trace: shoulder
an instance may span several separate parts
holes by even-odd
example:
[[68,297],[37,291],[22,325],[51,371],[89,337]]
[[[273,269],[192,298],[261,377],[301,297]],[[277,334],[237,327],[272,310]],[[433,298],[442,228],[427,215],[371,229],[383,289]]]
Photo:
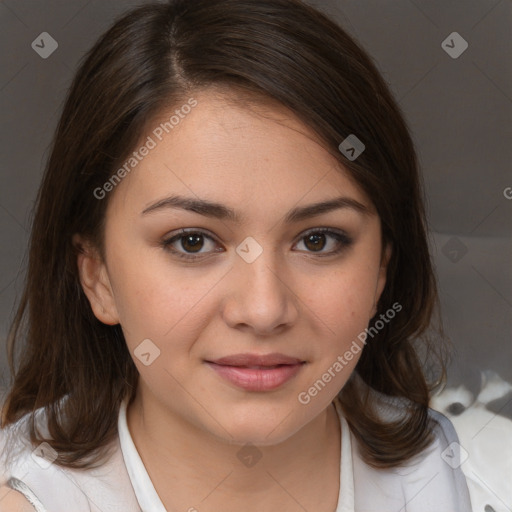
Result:
[[354,455],[354,480],[356,492],[356,503],[360,509],[370,512],[379,512],[384,504],[397,510],[404,509],[410,512],[471,512],[469,493],[465,478],[461,468],[461,448],[458,437],[450,420],[436,411],[429,409],[429,416],[431,420],[433,439],[432,443],[419,454],[399,467],[390,469],[376,469],[365,464],[358,455],[356,449]]
[[[9,495],[9,509],[3,501],[0,512],[14,512],[18,510],[17,506],[27,506],[26,496],[34,496],[41,504],[41,509],[53,512],[72,512],[88,511],[98,505],[105,512],[123,509],[127,512],[137,510],[131,491],[131,486],[124,463],[118,441],[114,442],[104,464],[86,469],[72,469],[55,464],[55,452],[46,442],[34,447],[30,441],[29,430],[30,416],[25,416],[15,424],[0,430],[0,485],[5,493]],[[36,423],[43,433],[47,434],[45,414],[41,411],[36,417]],[[28,505],[30,512],[37,510]],[[14,480],[20,487],[11,485]],[[123,508],[115,508],[118,504]],[[24,508],[18,509],[24,512]]]
[[17,475],[19,475],[27,470],[28,466],[27,462],[28,458],[33,452],[29,438],[29,428],[30,416],[26,415],[15,423],[4,428],[0,429],[0,512],[34,512],[34,510],[45,510],[39,507],[40,503],[23,481],[17,479]]
[[26,415],[15,423],[0,429],[0,485],[4,484],[16,469],[17,465],[26,457],[27,453],[31,453],[31,444],[29,440],[29,426],[30,416]]
[[0,486],[0,512],[34,512],[34,508],[24,496],[20,493],[6,486]]
[[432,430],[434,437],[432,444],[402,468],[397,469],[396,473],[403,479],[404,494],[413,502],[413,497],[418,503],[417,507],[412,509],[421,511],[436,508],[440,510],[470,512],[471,508],[468,488],[465,477],[460,466],[464,461],[463,456],[464,450],[461,446],[454,427],[450,420],[439,412],[429,409],[429,415],[433,424]]
[[[68,492],[69,485],[65,485],[58,467],[53,463],[55,459],[53,450],[47,442],[34,447],[30,439],[30,424],[32,419],[31,415],[27,414],[15,423],[0,430],[0,445],[2,449],[0,457],[0,483],[5,498],[2,502],[1,512],[13,512],[18,510],[22,511],[47,510],[48,504],[47,497],[51,494],[51,490],[58,486],[60,492],[53,494],[64,496],[68,499],[71,506],[78,504],[72,492]],[[46,434],[46,424],[44,411],[38,409],[34,416],[34,423],[39,430]],[[41,506],[37,507],[33,506],[34,501]]]

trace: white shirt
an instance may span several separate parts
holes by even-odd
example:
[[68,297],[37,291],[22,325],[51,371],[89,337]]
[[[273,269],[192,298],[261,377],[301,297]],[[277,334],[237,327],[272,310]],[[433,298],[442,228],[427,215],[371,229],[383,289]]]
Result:
[[[62,468],[34,454],[26,435],[27,421],[24,417],[14,426],[0,432],[0,447],[9,440],[10,451],[3,453],[9,457],[0,467],[0,483],[6,480],[8,486],[21,492],[38,512],[166,512],[134,444],[128,428],[126,417],[126,401],[120,408],[118,421],[119,436],[113,447],[114,451],[108,462],[96,469],[76,470]],[[433,444],[401,468],[380,470],[369,467],[360,457],[355,440],[342,413],[341,406],[336,398],[334,402],[340,421],[341,435],[339,495],[336,512],[471,512],[469,495],[464,475],[457,463],[459,456],[458,438],[452,425],[446,417],[432,410],[428,411],[439,423],[435,430],[436,438]],[[19,428],[26,433],[21,436]]]

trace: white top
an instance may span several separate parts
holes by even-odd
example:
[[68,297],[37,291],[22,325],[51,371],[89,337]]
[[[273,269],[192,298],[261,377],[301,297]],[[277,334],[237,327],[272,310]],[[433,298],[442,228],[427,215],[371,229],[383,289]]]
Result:
[[[44,446],[34,453],[26,435],[20,435],[20,429],[27,429],[26,416],[13,426],[0,432],[0,445],[8,458],[0,466],[0,483],[6,480],[8,486],[24,494],[36,512],[166,512],[132,440],[126,420],[126,401],[120,408],[118,421],[119,437],[115,444],[112,456],[107,463],[96,469],[76,470],[66,469],[51,463],[43,457],[51,458],[51,450]],[[340,480],[337,512],[471,512],[470,500],[465,478],[458,464],[459,456],[458,439],[450,420],[433,410],[428,411],[438,424],[435,429],[436,438],[433,444],[402,468],[379,470],[369,467],[358,454],[357,444],[342,413],[341,406],[336,398],[334,402],[340,421],[341,433]],[[12,449],[4,451],[6,440]]]

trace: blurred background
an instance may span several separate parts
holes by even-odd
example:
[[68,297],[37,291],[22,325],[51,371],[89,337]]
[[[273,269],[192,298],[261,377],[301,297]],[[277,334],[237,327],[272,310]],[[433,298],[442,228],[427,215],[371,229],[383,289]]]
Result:
[[[470,483],[474,510],[485,512],[512,511],[512,491],[508,481],[512,479],[512,201],[512,0],[309,0],[337,21],[370,53],[401,106],[416,143],[424,177],[433,256],[438,276],[444,325],[455,349],[446,389],[431,405],[451,418],[468,458],[461,464]],[[3,347],[14,306],[21,292],[32,208],[53,133],[67,89],[80,58],[120,13],[141,2],[114,0],[4,0],[0,2],[0,101],[1,121],[0,160],[1,185],[0,192],[0,341]],[[4,348],[0,349],[0,391],[10,383]]]

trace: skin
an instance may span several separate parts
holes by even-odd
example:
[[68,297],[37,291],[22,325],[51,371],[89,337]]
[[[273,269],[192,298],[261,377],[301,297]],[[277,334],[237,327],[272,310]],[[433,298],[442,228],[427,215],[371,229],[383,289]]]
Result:
[[34,509],[30,503],[26,499],[23,495],[18,492],[11,489],[3,485],[0,489],[0,512],[34,512]]
[[[109,198],[105,230],[106,258],[103,262],[85,239],[75,238],[86,249],[78,260],[82,284],[97,318],[107,324],[121,324],[129,350],[140,373],[136,399],[127,411],[130,431],[156,489],[168,510],[272,510],[293,511],[306,509],[333,512],[339,493],[340,426],[332,401],[348,379],[361,353],[355,356],[306,406],[298,401],[298,395],[312,386],[368,325],[385,284],[390,249],[382,250],[380,221],[369,199],[309,130],[284,108],[271,104],[250,108],[231,102],[219,92],[209,88],[193,95],[199,104],[120,183]],[[276,351],[306,361],[297,375],[278,389],[263,392],[245,391],[224,380],[203,361],[238,353],[269,354]],[[181,209],[162,208],[142,216],[141,211],[172,194],[209,200],[228,206],[240,214],[241,222],[213,218]],[[182,260],[160,245],[182,228],[205,229],[212,238],[204,237],[197,261]],[[283,222],[290,209],[340,197],[348,197],[367,207],[367,215],[350,208],[338,209],[292,223]],[[332,235],[325,235],[318,250],[304,239],[307,231],[324,227],[347,233],[353,243],[332,255],[339,243]],[[151,339],[161,354],[147,367],[132,354],[143,339]],[[246,263],[235,250],[250,235],[264,250],[254,262]],[[257,447],[262,458],[248,469],[236,455],[247,442]],[[178,252],[195,255],[181,238],[171,245]],[[154,126],[170,116],[164,112]]]

